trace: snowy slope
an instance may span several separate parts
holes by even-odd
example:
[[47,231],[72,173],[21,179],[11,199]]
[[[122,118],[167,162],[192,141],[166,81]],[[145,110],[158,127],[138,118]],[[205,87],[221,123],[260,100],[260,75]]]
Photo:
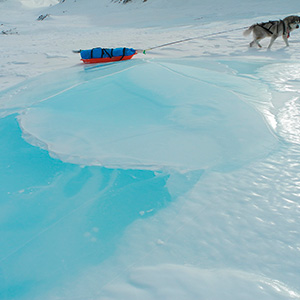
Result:
[[[300,245],[299,241],[300,211],[299,195],[300,153],[300,90],[299,55],[300,31],[292,32],[289,49],[279,37],[271,51],[267,51],[268,40],[262,41],[263,49],[248,49],[250,38],[242,36],[243,28],[254,23],[300,13],[298,1],[292,0],[283,4],[277,0],[255,1],[217,0],[213,2],[194,0],[133,0],[126,5],[108,0],[69,0],[56,4],[54,0],[7,0],[0,3],[0,72],[0,300],[64,299],[107,300],[156,299],[195,300],[300,299]],[[109,47],[127,46],[142,49],[195,36],[201,38],[156,49],[136,56],[130,61],[104,65],[83,66],[74,50],[98,46]],[[37,21],[39,15],[47,16],[43,21]]]
[[[203,35],[223,31],[225,25],[223,21],[227,19],[225,29],[232,29],[244,27],[256,22],[271,18],[278,19],[290,14],[296,14],[298,10],[297,3],[293,0],[287,5],[282,6],[271,1],[245,3],[237,6],[225,1],[209,2],[191,0],[186,3],[178,0],[172,2],[155,0],[144,2],[136,0],[125,4],[113,3],[109,0],[91,1],[86,6],[86,1],[73,1],[69,0],[47,8],[29,8],[23,5],[17,0],[0,2],[1,31],[6,31],[13,34],[0,35],[2,47],[0,75],[3,79],[0,85],[1,90],[31,77],[49,71],[74,65],[79,62],[79,58],[70,51],[74,49],[90,48],[95,46],[112,47],[125,46],[137,48],[146,48],[183,38]],[[242,30],[220,36],[197,40],[159,51],[148,53],[148,57],[180,57],[195,56],[199,57],[215,55],[238,55],[253,54],[247,51],[247,45],[249,41],[242,36]],[[285,55],[292,55],[295,59],[298,52],[292,46]],[[41,15],[51,14],[42,22],[35,20]],[[36,1],[26,1],[32,6]],[[282,48],[281,44],[273,48]]]

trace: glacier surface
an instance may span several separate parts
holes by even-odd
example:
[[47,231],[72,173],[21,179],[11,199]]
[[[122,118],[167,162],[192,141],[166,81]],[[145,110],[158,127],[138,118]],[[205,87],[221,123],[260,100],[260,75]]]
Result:
[[298,284],[300,276],[299,253],[299,197],[300,193],[299,172],[299,76],[297,64],[270,64],[262,60],[258,63],[222,59],[196,60],[138,59],[120,63],[91,66],[78,66],[59,72],[49,73],[2,92],[0,128],[1,132],[1,190],[1,247],[0,251],[1,299],[166,299],[217,299],[229,297],[233,299],[300,299]]

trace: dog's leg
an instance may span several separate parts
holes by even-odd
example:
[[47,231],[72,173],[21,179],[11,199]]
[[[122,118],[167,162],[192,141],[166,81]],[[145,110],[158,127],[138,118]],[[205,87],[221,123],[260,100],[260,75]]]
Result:
[[257,39],[255,39],[250,43],[250,47],[253,47],[255,43],[259,48],[263,48],[262,47],[258,41],[260,40],[256,38]]
[[287,35],[283,35],[282,37],[285,42],[285,43],[288,48],[289,45]]
[[257,38],[256,43],[260,49],[261,48],[262,48],[261,44],[259,42],[260,39],[258,39]]
[[274,42],[277,38],[279,36],[273,35],[271,38],[270,45],[269,43],[268,49],[270,49]]

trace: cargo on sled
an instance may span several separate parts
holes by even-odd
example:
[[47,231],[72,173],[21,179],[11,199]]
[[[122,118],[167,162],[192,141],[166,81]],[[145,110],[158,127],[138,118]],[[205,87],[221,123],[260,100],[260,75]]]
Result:
[[124,60],[128,60],[138,53],[143,52],[143,50],[136,50],[132,48],[104,48],[96,47],[98,48],[94,48],[86,50],[76,50],[72,52],[76,53],[80,53],[82,61],[87,64],[92,63],[102,63],[119,61]]

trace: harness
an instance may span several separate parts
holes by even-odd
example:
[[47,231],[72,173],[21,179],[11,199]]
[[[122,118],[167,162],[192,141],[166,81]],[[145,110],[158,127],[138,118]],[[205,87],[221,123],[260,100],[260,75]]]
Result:
[[282,20],[279,21],[282,22],[283,26],[283,35],[287,35],[287,38],[291,37],[290,36],[290,31],[289,24],[286,28],[286,25],[284,21]]
[[[287,38],[291,37],[290,36],[290,32],[289,25],[287,28],[285,22],[282,20],[280,20],[278,24],[278,21],[270,21],[267,23],[258,23],[257,25],[264,29],[266,31],[271,35],[272,35],[276,32],[272,32],[271,29],[274,25],[279,25],[275,28],[277,28],[277,35],[278,33],[278,28],[281,23],[283,26],[283,35],[287,35]],[[270,23],[272,24],[268,27],[265,25],[269,24]]]
[[[258,23],[257,25],[264,29],[266,31],[270,34],[273,35],[274,33],[270,30],[273,25],[276,25],[274,24],[278,22],[276,21],[270,21],[267,23]],[[268,27],[265,26],[268,24],[270,23],[272,24]]]

